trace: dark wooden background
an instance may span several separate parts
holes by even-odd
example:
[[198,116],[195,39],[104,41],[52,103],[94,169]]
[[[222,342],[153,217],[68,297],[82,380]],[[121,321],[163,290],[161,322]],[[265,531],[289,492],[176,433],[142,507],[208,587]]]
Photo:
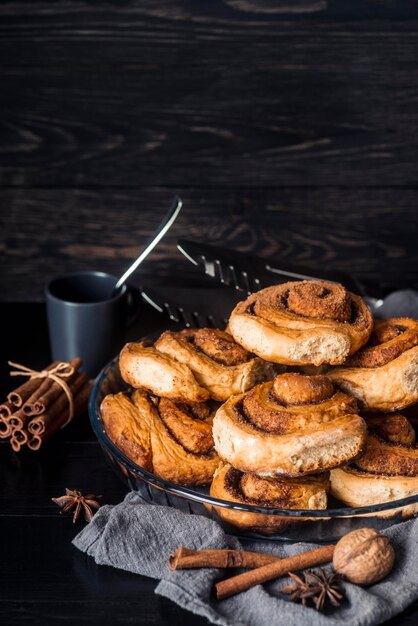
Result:
[[418,2],[339,0],[154,0],[92,2],[72,0],[14,1],[0,3],[0,248],[2,255],[0,294],[2,300],[41,300],[45,282],[56,272],[93,267],[120,273],[158,222],[175,192],[181,195],[186,206],[174,229],[143,269],[143,281],[168,282],[168,272],[192,278],[192,271],[175,250],[175,240],[182,235],[282,259],[352,271],[388,287],[418,285],[417,213],[418,135]]
[[[195,238],[313,267],[347,270],[389,288],[418,285],[418,0],[1,0],[0,11],[0,301],[41,301],[45,283],[57,272],[91,268],[121,273],[157,224],[175,192],[182,196],[185,210],[136,280],[147,282],[200,284],[200,279],[175,250],[178,237]],[[105,502],[120,502],[126,488],[113,477],[85,418],[65,429],[45,452],[29,457],[10,454],[4,442],[0,463],[0,534],[3,540],[0,562],[0,621],[5,624],[189,624],[195,626],[205,622],[153,594],[154,582],[123,572],[98,566],[70,545],[76,529],[49,501],[67,486],[105,494]],[[1,346],[6,357],[38,368],[47,361],[47,328],[43,305],[2,305]],[[417,603],[390,623],[417,624]],[[153,311],[144,311],[140,329],[145,333],[160,324]],[[3,359],[0,380],[3,396],[11,382]]]

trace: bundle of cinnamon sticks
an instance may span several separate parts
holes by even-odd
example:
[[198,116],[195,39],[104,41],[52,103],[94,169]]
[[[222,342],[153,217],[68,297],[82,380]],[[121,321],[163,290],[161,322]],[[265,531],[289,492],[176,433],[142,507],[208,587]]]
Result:
[[[7,395],[7,400],[0,405],[0,439],[9,439],[12,449],[17,452],[25,445],[32,450],[38,450],[44,442],[76,416],[86,410],[91,387],[91,382],[86,373],[78,371],[82,364],[81,359],[76,358],[68,363],[53,362],[42,372],[35,372],[22,384]],[[22,366],[22,371],[32,372]],[[59,377],[61,382],[56,382]]]

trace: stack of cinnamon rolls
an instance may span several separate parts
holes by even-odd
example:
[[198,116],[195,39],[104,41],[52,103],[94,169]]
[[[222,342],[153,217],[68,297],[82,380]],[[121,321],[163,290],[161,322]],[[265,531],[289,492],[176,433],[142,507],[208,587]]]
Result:
[[[415,445],[414,405],[418,403],[418,322],[409,318],[389,319],[375,322],[361,297],[347,291],[342,285],[320,281],[299,281],[273,286],[255,293],[233,309],[226,331],[211,329],[165,331],[154,344],[130,343],[123,348],[119,361],[122,378],[132,387],[131,391],[106,396],[101,405],[102,422],[110,439],[134,462],[163,478],[184,485],[210,485],[210,494],[218,498],[236,503],[288,509],[327,509],[330,494],[349,506],[363,506],[394,500],[418,493],[418,449]],[[218,507],[219,516],[234,526],[274,533],[293,519]]]

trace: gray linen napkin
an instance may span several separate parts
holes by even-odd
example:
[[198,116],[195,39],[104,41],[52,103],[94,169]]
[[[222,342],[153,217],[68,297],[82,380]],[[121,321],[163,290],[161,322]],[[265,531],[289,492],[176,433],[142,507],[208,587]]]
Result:
[[384,298],[382,306],[376,311],[378,318],[397,317],[410,317],[418,319],[418,291],[410,289],[408,290],[402,290],[394,291]]
[[[391,527],[384,532],[395,546],[396,564],[391,576],[368,589],[345,583],[346,599],[340,608],[321,614],[312,608],[289,602],[279,589],[291,580],[286,577],[263,586],[258,586],[236,596],[219,602],[214,598],[212,592],[214,582],[225,576],[225,571],[217,569],[183,570],[172,572],[167,565],[168,555],[182,545],[194,549],[242,548],[241,543],[236,538],[226,535],[217,522],[199,515],[191,515],[172,508],[145,503],[139,495],[132,491],[120,505],[102,507],[87,526],[77,535],[73,542],[76,547],[93,557],[98,564],[113,566],[160,580],[155,592],[168,598],[185,609],[205,617],[213,623],[223,626],[269,626],[273,624],[291,626],[306,624],[314,626],[368,626],[379,624],[402,611],[418,596],[418,520],[414,519]],[[314,543],[281,544],[261,541],[245,543],[245,549],[267,552],[281,557],[293,555],[314,548]]]
[[[342,606],[325,614],[286,600],[279,589],[290,581],[284,578],[219,602],[214,599],[212,592],[214,581],[225,577],[225,572],[217,569],[170,571],[167,565],[168,555],[182,545],[193,549],[214,548],[243,548],[236,538],[227,535],[216,522],[202,516],[185,514],[175,509],[145,503],[137,493],[129,493],[121,504],[114,506],[104,506],[97,512],[92,521],[73,541],[74,545],[94,558],[96,563],[113,566],[160,580],[155,593],[169,598],[185,609],[206,617],[213,623],[223,626],[269,626],[273,624],[291,626],[306,624],[316,626],[370,626],[382,623],[399,613],[418,597],[418,519],[413,519],[383,531],[393,543],[396,553],[396,565],[390,577],[371,587],[363,588],[345,583],[346,599]],[[394,292],[386,297],[379,311],[379,317],[391,317],[408,316],[418,318],[418,292],[411,290]],[[316,547],[309,543],[283,544],[264,542],[246,542],[245,549],[266,552],[282,557],[296,554]]]

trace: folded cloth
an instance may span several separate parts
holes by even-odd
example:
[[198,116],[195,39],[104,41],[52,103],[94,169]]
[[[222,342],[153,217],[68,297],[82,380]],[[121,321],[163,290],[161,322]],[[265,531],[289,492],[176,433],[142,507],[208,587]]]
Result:
[[[169,554],[181,546],[197,549],[243,548],[238,539],[227,535],[215,521],[200,515],[190,515],[173,508],[147,504],[137,493],[129,493],[123,502],[115,506],[104,505],[95,515],[92,521],[73,540],[74,545],[94,558],[97,563],[119,568],[160,580],[155,592],[172,600],[185,609],[205,617],[213,623],[225,626],[268,626],[272,624],[324,626],[369,626],[381,623],[400,612],[418,597],[418,520],[414,519],[393,526],[382,532],[390,538],[396,553],[396,564],[390,576],[378,584],[365,588],[345,583],[346,598],[340,607],[322,614],[312,608],[291,602],[280,592],[280,588],[292,581],[288,578],[282,578],[263,586],[258,586],[238,595],[218,602],[213,595],[214,582],[226,576],[224,570],[206,568],[204,569],[171,571],[167,566]],[[305,543],[287,544],[265,541],[245,543],[245,549],[273,554],[282,557],[294,555],[314,548],[314,544]]]
[[410,317],[418,319],[418,291],[410,289],[408,290],[402,290],[394,291],[384,298],[382,305],[376,310],[376,316],[380,318],[395,317]]

